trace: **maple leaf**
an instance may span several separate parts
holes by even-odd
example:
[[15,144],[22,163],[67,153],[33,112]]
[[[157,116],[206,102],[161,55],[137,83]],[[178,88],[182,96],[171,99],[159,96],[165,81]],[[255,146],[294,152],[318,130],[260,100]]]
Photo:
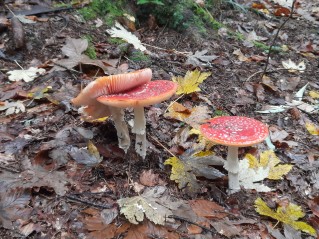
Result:
[[141,196],[136,196],[132,197],[119,199],[117,202],[120,207],[120,211],[131,223],[136,224],[143,221],[145,215],[148,219],[156,224],[164,225],[167,220],[167,216],[172,215],[172,209],[177,209],[184,201],[174,201],[169,197],[163,197],[164,192],[166,191],[166,187],[162,186],[155,186],[157,187],[147,188]]
[[180,159],[176,157],[171,157],[167,159],[164,163],[166,165],[171,165],[172,169],[170,179],[178,183],[178,187],[181,189],[187,187],[190,193],[194,193],[198,191],[200,187],[197,181],[196,176],[204,177],[210,179],[214,179],[219,178],[225,175],[219,171],[211,166],[216,165],[222,166],[224,164],[224,160],[211,154],[202,156],[199,152],[194,153],[191,151],[185,151],[184,155],[180,156]]
[[209,65],[210,61],[214,60],[218,58],[218,56],[212,55],[204,55],[209,51],[205,50],[201,50],[203,51],[197,51],[193,54],[188,55],[186,62],[186,64],[190,64],[196,66],[204,66]]
[[113,27],[110,29],[106,30],[108,34],[109,34],[113,37],[120,38],[133,45],[135,49],[138,49],[142,51],[145,51],[146,49],[142,44],[140,40],[134,35],[130,32],[125,29],[120,23],[116,22],[114,27]]
[[211,73],[206,72],[202,73],[198,70],[197,69],[193,71],[187,71],[186,75],[183,77],[173,77],[172,80],[173,81],[177,83],[178,83],[178,88],[176,94],[187,94],[200,91],[200,88],[197,86],[201,83],[211,75]]
[[[259,167],[256,169],[251,168],[250,169],[248,160],[245,157],[244,159],[239,161],[239,177],[240,185],[244,187],[246,189],[253,189],[259,192],[268,192],[272,189],[263,184],[258,182],[263,180],[268,177],[269,171],[269,167]],[[227,170],[227,167],[224,168]]]
[[274,211],[270,208],[267,205],[261,198],[257,198],[255,201],[255,210],[261,215],[268,216],[279,221],[289,225],[294,228],[294,229],[303,231],[310,234],[311,235],[315,236],[316,235],[316,231],[313,227],[306,223],[301,221],[296,221],[299,219],[305,216],[305,214],[302,210],[301,207],[295,204],[291,203],[284,207],[283,206],[279,206],[276,211]]
[[6,101],[5,100],[4,105],[0,105],[0,111],[6,110],[5,115],[10,115],[16,113],[16,114],[20,112],[25,112],[25,108],[24,104],[20,101],[14,102],[10,102]]
[[260,154],[260,159],[258,163],[258,161],[253,155],[249,154],[248,153],[245,157],[249,162],[250,168],[254,168],[255,169],[261,167],[269,167],[269,173],[267,177],[269,179],[275,180],[279,180],[283,177],[282,176],[287,174],[292,169],[293,165],[289,164],[278,164],[281,163],[280,159],[277,157],[273,150],[266,150]]
[[181,189],[187,187],[190,192],[192,193],[197,192],[200,188],[199,183],[198,185],[196,177],[192,172],[188,172],[183,162],[176,157],[169,157],[164,163],[164,165],[171,165],[172,167],[171,176],[170,174],[170,179],[178,183],[178,187]]
[[175,102],[168,107],[168,111],[165,115],[165,117],[169,117],[178,120],[182,121],[191,126],[194,128],[199,128],[199,125],[203,123],[203,121],[209,118],[209,111],[207,106],[197,106],[191,109],[189,109],[185,107],[181,104]]
[[9,77],[8,77],[10,81],[17,81],[24,80],[25,82],[29,82],[34,80],[39,74],[42,74],[46,72],[45,69],[33,67],[28,68],[30,69],[24,70],[18,70],[8,71],[7,74],[9,74]]

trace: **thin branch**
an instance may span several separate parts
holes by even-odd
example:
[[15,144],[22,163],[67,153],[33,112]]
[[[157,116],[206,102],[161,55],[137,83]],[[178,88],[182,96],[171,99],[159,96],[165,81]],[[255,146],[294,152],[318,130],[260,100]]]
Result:
[[283,27],[288,21],[290,18],[291,20],[294,11],[294,7],[296,0],[293,0],[291,9],[290,14],[280,26],[277,31],[274,38],[272,43],[271,43],[267,57],[266,64],[263,72],[261,76],[261,80],[265,74],[266,74],[269,63],[271,52],[272,49],[278,37],[279,33]]
[[114,207],[114,204],[98,204],[88,201],[81,199],[72,195],[65,195],[64,197],[69,200],[80,203],[90,206],[101,209],[109,209]]
[[209,228],[201,225],[195,222],[190,221],[189,219],[173,215],[169,215],[168,218],[178,219],[177,220],[188,222],[187,223],[195,225],[201,228],[206,231],[208,231],[212,233],[214,234],[212,235],[216,235],[218,232],[216,230],[212,230]]
[[162,147],[172,156],[177,158],[176,154],[175,156],[172,152],[169,152],[171,151],[167,148],[160,142],[154,137],[153,136],[149,136],[155,141]]

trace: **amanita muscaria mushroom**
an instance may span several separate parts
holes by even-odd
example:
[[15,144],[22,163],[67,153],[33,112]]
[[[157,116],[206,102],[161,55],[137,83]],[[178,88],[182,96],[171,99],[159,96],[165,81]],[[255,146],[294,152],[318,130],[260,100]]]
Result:
[[234,192],[239,190],[240,188],[238,173],[239,172],[238,149],[240,147],[245,147],[254,145],[261,142],[265,140],[269,133],[268,128],[266,125],[259,121],[251,118],[238,116],[221,116],[209,120],[204,124],[200,126],[200,130],[203,135],[209,140],[215,143],[228,146],[228,153],[227,160],[224,166],[227,171],[228,169],[229,187],[230,192]]
[[151,81],[125,92],[111,95],[104,95],[97,98],[100,103],[110,106],[118,108],[125,108],[129,107],[134,108],[134,124],[132,132],[136,134],[136,145],[135,143],[136,152],[144,159],[146,155],[146,122],[144,112],[144,107],[161,102],[169,98],[174,95],[176,91],[178,86],[175,82],[164,80],[157,80],[155,81]]
[[129,131],[126,124],[124,120],[124,111],[121,109],[108,106],[97,101],[96,98],[104,95],[120,93],[146,83],[150,81],[152,77],[152,70],[148,68],[128,73],[108,76],[98,78],[94,81],[89,83],[81,92],[77,97],[71,100],[72,103],[77,106],[83,106],[81,110],[87,118],[91,119],[95,119],[112,115],[117,132],[119,143],[119,147],[123,149],[126,152],[130,145]]

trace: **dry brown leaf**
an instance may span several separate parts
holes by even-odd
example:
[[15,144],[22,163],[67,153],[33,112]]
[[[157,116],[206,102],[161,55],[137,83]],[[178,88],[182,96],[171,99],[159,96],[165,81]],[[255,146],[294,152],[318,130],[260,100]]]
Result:
[[135,225],[131,226],[127,234],[124,238],[125,239],[149,239],[151,234],[154,238],[161,238],[178,239],[180,238],[178,234],[179,233],[168,231],[166,227],[153,224],[153,223],[146,221],[146,222],[140,225]]
[[227,213],[225,213],[225,209],[221,206],[214,202],[206,200],[200,199],[198,200],[190,200],[189,203],[195,213],[200,217],[204,217],[210,219],[217,218],[221,219],[227,216]]
[[155,174],[152,169],[148,170],[144,170],[141,174],[139,179],[141,184],[143,184],[145,186],[149,186],[151,187],[159,184],[160,181],[159,174]]
[[180,104],[176,102],[174,102],[169,108],[167,114],[166,112],[165,117],[169,117],[178,120],[182,121],[186,123],[196,129],[200,127],[198,126],[203,123],[206,119],[210,118],[208,107],[204,106],[197,106],[191,109],[189,109]]
[[242,62],[248,62],[250,61],[248,57],[247,57],[242,53],[240,49],[238,49],[234,51],[233,54],[238,56],[238,60]]

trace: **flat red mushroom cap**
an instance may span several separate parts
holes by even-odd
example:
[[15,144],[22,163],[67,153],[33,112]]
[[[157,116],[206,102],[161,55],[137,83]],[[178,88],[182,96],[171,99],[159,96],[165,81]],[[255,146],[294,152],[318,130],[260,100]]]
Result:
[[267,137],[269,133],[268,128],[266,125],[259,121],[251,118],[238,116],[220,116],[222,117],[217,117],[210,120],[205,124],[201,125],[200,130],[203,135],[212,142],[223,145],[232,146],[242,147],[249,146],[262,142]]
[[169,98],[174,95],[177,89],[177,83],[171,81],[163,80],[158,80],[154,81],[151,81],[125,92],[116,94],[108,95],[104,95],[97,98],[98,101],[103,104],[115,107],[123,108],[130,107],[141,107],[150,105],[158,103],[163,101]]

